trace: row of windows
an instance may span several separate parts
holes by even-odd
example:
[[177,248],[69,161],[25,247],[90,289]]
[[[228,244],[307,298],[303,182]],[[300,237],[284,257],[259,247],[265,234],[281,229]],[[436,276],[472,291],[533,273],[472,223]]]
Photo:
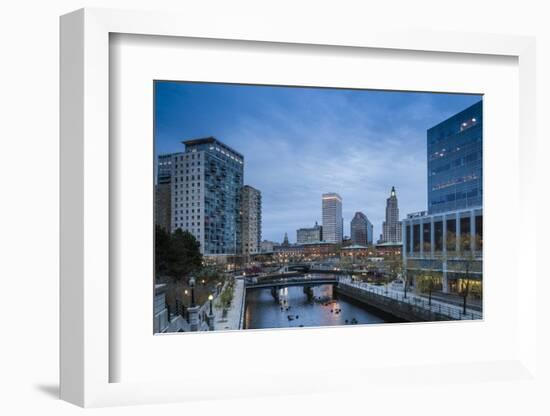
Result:
[[[179,191],[179,194],[178,191],[175,191],[175,194],[176,196],[180,194],[183,195],[183,191]],[[190,191],[186,189],[185,194],[189,195],[190,193]],[[196,190],[192,189],[191,192],[191,194],[194,194]],[[200,194],[200,189],[197,189],[197,194]],[[176,198],[176,201],[178,201],[178,198]]]
[[466,192],[460,191],[447,194],[431,200],[431,205],[436,205],[454,201],[478,197],[479,192],[478,188],[474,188]]
[[[471,225],[474,225],[474,243],[479,251],[482,249],[483,235],[483,217],[480,215],[475,216],[474,224],[471,224],[470,217],[459,218],[459,229],[457,229],[457,223],[456,219],[447,219],[445,225],[442,220],[438,221],[434,221],[434,251],[442,251],[445,246],[447,251],[455,251],[458,246],[465,250],[471,249],[471,238],[456,239],[456,235],[470,236],[471,230]],[[420,252],[421,244],[424,251],[431,251],[431,222],[426,222],[422,224],[422,242],[421,239],[421,224],[406,225],[406,239],[404,243],[407,251],[411,251],[411,237],[412,239],[412,252]],[[444,233],[443,226],[446,225],[447,241],[444,241]]]
[[[189,153],[184,154],[186,155],[176,156],[175,159],[176,163],[179,159],[180,162],[182,162],[185,160],[194,160],[195,158],[195,154],[193,153],[189,154]],[[200,159],[200,155],[196,154],[197,158],[195,159]],[[200,165],[200,162],[199,163]]]
[[[187,169],[186,171],[186,175],[185,180],[189,182],[189,175],[191,172],[191,176],[192,180],[195,180],[195,176],[196,176],[197,181],[201,179],[201,175],[199,174],[201,173],[200,169],[197,169],[196,175],[194,175],[195,173],[195,169],[190,169],[192,170]],[[180,172],[176,172],[175,181],[176,182],[184,182],[183,173],[183,171],[178,171]]]
[[[174,214],[177,215],[183,215],[185,214],[182,212],[178,211]],[[183,220],[183,218],[179,218],[178,220],[177,216],[175,219],[176,221],[179,220]],[[194,220],[195,219],[195,215],[192,215],[191,218],[192,219]],[[197,215],[197,220],[200,220],[200,215]],[[188,217],[189,215],[189,213],[187,209],[187,213],[186,211],[185,215],[186,213]],[[197,211],[198,213],[198,210]]]
[[225,156],[242,165],[243,163],[243,162],[240,158],[236,157],[230,153],[225,151],[226,150],[221,149],[218,147],[211,146],[209,149],[211,150],[215,150],[218,152],[219,152]]
[[433,145],[434,144],[442,141],[450,137],[456,136],[456,135],[468,130],[472,127],[479,125],[480,120],[478,116],[473,116],[475,117],[467,118],[461,122],[447,122],[446,124],[439,127],[438,131],[432,131],[430,135],[430,139],[429,144]]
[[462,177],[454,178],[448,181],[432,185],[432,191],[443,189],[459,184],[471,181],[478,179],[478,176],[474,173],[470,174]]
[[481,142],[481,135],[474,137],[469,137],[461,138],[458,143],[448,143],[445,147],[441,148],[441,145],[436,146],[431,144],[428,148],[428,152],[430,152],[429,160],[432,161],[447,156],[451,155],[462,150],[466,150],[471,147]]
[[473,152],[464,157],[460,157],[449,163],[439,166],[435,167],[431,169],[431,176],[450,170],[452,168],[456,168],[476,161],[481,159],[481,152]]
[[[200,187],[201,183],[200,182],[194,183],[196,182],[192,182],[191,185],[191,187]],[[178,186],[178,184],[174,184],[175,188],[177,189],[178,187],[183,188],[183,184],[179,184],[182,186]],[[186,183],[185,186],[185,188],[189,188],[189,183]]]

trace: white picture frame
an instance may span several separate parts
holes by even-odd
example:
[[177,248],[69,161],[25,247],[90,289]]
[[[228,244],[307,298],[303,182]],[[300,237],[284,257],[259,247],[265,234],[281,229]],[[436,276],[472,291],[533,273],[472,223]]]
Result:
[[[112,368],[120,358],[118,350],[112,348],[112,311],[116,309],[112,295],[116,290],[109,278],[115,264],[109,249],[113,223],[110,190],[112,165],[110,143],[110,34],[118,34],[278,43],[282,45],[329,45],[334,48],[361,48],[431,52],[443,55],[456,54],[506,56],[517,59],[519,92],[518,119],[519,128],[518,189],[518,227],[522,230],[517,248],[517,265],[524,273],[516,294],[517,308],[514,318],[521,322],[514,337],[517,344],[498,359],[467,362],[420,362],[413,368],[392,367],[392,363],[382,360],[377,368],[370,365],[367,375],[359,364],[356,369],[346,365],[331,369],[327,374],[372,385],[397,377],[406,385],[449,378],[466,382],[503,378],[520,381],[536,376],[536,312],[535,291],[537,275],[530,243],[536,240],[536,220],[528,208],[534,203],[533,178],[535,166],[535,43],[533,38],[516,36],[460,33],[400,32],[362,29],[346,31],[281,29],[277,24],[234,28],[230,22],[221,20],[210,26],[185,15],[100,9],[83,9],[61,17],[61,328],[60,350],[61,368],[61,398],[81,406],[98,406],[176,401],[220,397],[234,397],[264,394],[323,392],[351,388],[347,383],[328,384],[319,382],[319,375],[298,371],[292,377],[265,369],[261,372],[252,372],[249,366],[240,366],[244,376],[229,386],[212,379],[208,374],[189,374],[185,380],[164,380],[147,376],[138,381],[113,381]],[[322,332],[324,340],[341,336],[337,328]],[[320,331],[300,331],[300,339],[320,337]],[[165,346],[176,341],[174,337],[161,337]],[[403,325],[400,330],[410,336],[414,328]],[[217,342],[230,334],[215,334]],[[246,381],[247,370],[254,380]]]

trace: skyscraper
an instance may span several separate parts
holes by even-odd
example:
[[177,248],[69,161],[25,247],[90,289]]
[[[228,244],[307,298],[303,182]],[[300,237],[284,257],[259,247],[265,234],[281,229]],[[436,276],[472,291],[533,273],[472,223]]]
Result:
[[176,156],[172,167],[174,174],[174,179],[172,183],[172,229],[180,228],[191,232],[200,243],[202,253],[208,255],[241,253],[242,233],[240,210],[243,184],[243,171],[244,159],[242,155],[213,137],[208,137],[184,141],[185,152]]
[[242,222],[242,254],[252,254],[260,252],[261,234],[261,192],[258,190],[248,185],[245,185],[242,190],[241,208]]
[[483,234],[482,179],[482,100],[441,122],[427,131],[427,159],[428,211],[408,214],[403,223],[403,255],[405,272],[417,278],[417,270],[434,271],[439,280],[437,286],[441,291],[459,293],[464,282],[468,278],[470,286],[480,291],[483,278]]
[[402,241],[402,224],[399,220],[399,214],[398,201],[396,196],[395,187],[392,186],[390,196],[387,200],[386,207],[386,219],[383,223],[382,243],[398,243]]
[[356,212],[352,220],[350,225],[351,235],[351,240],[352,244],[357,245],[367,245],[372,244],[373,240],[373,226],[366,216],[366,215],[361,212]]
[[431,128],[427,132],[428,194],[428,210],[429,214],[444,212],[473,207],[478,207],[482,205],[482,100]]
[[314,226],[310,228],[301,228],[297,230],[297,244],[304,244],[318,242],[322,241],[323,237],[322,232],[322,227],[316,221]]
[[322,216],[323,238],[324,241],[332,243],[341,243],[343,238],[343,229],[342,206],[342,198],[336,193],[326,193],[322,195]]

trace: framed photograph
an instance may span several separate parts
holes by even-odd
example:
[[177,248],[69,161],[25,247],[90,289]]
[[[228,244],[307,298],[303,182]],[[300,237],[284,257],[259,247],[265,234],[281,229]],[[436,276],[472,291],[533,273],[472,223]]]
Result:
[[[411,92],[168,81],[154,81],[155,122],[155,290],[154,333],[314,327],[324,326],[483,319],[482,246],[483,242],[482,169],[483,130],[482,95]],[[212,132],[211,136],[190,138],[194,132]],[[408,214],[401,220],[404,205]]]
[[[535,374],[536,324],[524,318],[535,315],[534,288],[537,277],[529,243],[535,239],[535,219],[527,214],[534,190],[529,178],[534,168],[534,40],[504,35],[364,32],[360,34],[251,28],[234,35],[230,24],[205,27],[188,16],[86,9],[61,17],[61,397],[83,407],[276,394],[293,394],[382,388],[397,377],[404,389],[420,382],[523,380]],[[506,227],[512,217],[520,223],[518,227]]]

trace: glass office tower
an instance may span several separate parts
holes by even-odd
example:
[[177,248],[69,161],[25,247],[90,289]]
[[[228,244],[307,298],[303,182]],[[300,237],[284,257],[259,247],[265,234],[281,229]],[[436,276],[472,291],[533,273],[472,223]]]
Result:
[[482,100],[428,130],[427,135],[428,177],[428,210],[429,214],[453,211],[473,207],[481,207],[482,201]]

